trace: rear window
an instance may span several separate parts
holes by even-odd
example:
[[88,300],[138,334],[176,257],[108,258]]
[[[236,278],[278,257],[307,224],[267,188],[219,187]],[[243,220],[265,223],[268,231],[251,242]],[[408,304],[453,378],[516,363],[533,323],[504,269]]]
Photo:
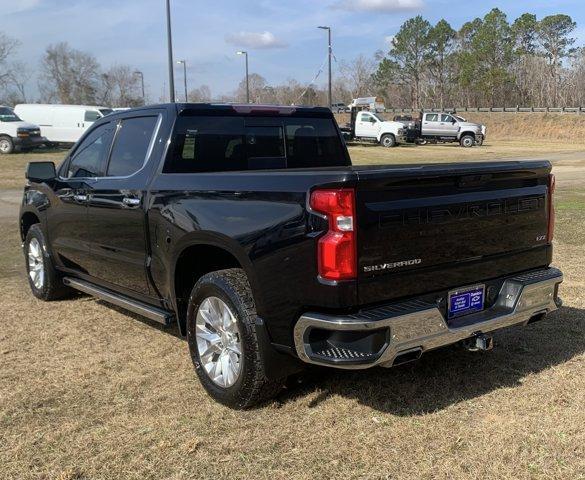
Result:
[[343,146],[332,119],[324,118],[297,118],[293,117],[256,119],[252,117],[222,116],[198,116],[193,117],[181,117],[177,120],[172,144],[164,169],[164,173],[186,173],[270,169],[339,166],[347,163]]

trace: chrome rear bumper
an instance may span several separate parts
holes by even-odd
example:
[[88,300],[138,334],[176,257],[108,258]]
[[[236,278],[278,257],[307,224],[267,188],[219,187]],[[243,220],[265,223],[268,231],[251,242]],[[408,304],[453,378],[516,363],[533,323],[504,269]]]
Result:
[[[294,329],[294,341],[298,356],[304,362],[340,368],[359,369],[378,365],[390,367],[401,357],[407,358],[411,352],[422,352],[458,342],[482,333],[487,333],[514,325],[527,324],[530,320],[554,311],[561,305],[557,296],[558,286],[563,280],[562,272],[552,267],[519,275],[505,279],[494,304],[486,310],[447,321],[437,305],[416,300],[365,310],[353,315],[335,316],[316,313],[306,313],[300,317]],[[315,342],[314,337],[319,337],[319,345]],[[335,341],[327,340],[329,334]],[[358,338],[356,343],[350,338]],[[370,350],[363,350],[369,345]]]

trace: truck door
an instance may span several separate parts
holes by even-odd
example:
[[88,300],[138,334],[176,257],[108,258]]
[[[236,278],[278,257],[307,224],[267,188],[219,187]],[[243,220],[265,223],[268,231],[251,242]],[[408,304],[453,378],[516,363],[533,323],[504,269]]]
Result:
[[[131,116],[123,118],[117,122],[117,129],[106,170],[106,175],[96,179],[90,194],[88,213],[91,237],[89,274],[100,282],[145,295],[149,295],[149,283],[147,279],[147,267],[148,251],[146,239],[146,227],[145,196],[148,177],[145,166],[149,157],[153,154],[156,136],[162,117],[157,114],[140,113],[140,116]],[[154,153],[160,155],[160,150]]]
[[377,138],[379,127],[377,124],[378,123],[376,118],[368,112],[360,112],[357,117],[356,122],[356,137],[373,138]]
[[423,117],[422,128],[422,135],[425,136],[425,135],[436,136],[442,135],[441,124],[439,114],[435,113],[425,113]]
[[49,230],[49,235],[56,262],[62,267],[80,273],[86,273],[90,267],[89,246],[91,234],[88,222],[88,204],[89,194],[96,177],[102,175],[110,148],[115,126],[110,122],[97,127],[84,138],[71,153],[64,163],[60,170],[58,179],[53,188],[54,198],[51,207],[47,211]]
[[451,115],[447,114],[440,114],[440,127],[442,136],[452,137],[456,137],[459,129],[459,125],[455,118]]

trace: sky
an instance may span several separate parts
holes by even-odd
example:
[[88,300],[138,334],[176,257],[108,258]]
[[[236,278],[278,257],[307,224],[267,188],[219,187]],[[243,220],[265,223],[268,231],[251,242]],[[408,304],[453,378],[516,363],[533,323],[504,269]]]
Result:
[[[456,29],[473,17],[482,16],[494,7],[502,9],[511,21],[525,12],[535,13],[538,18],[555,13],[570,14],[578,25],[575,35],[579,45],[585,45],[585,0],[492,0],[324,0],[171,0],[174,57],[186,60],[189,89],[205,84],[209,86],[214,97],[233,92],[244,76],[244,59],[234,53],[245,48],[249,53],[250,72],[260,74],[272,85],[294,78],[304,83],[313,79],[327,55],[326,32],[318,29],[319,24],[332,27],[335,72],[338,62],[351,60],[361,54],[372,57],[377,50],[388,50],[388,42],[406,19],[418,14],[435,23],[443,17]],[[92,53],[104,68],[117,64],[128,64],[143,72],[149,98],[158,102],[168,85],[165,0],[0,0],[3,23],[0,30],[21,42],[15,58],[29,65],[32,75],[26,90],[33,98],[38,92],[37,72],[45,47],[65,40],[74,48]],[[182,92],[183,73],[181,65],[175,65],[176,91]],[[327,78],[323,72],[316,83],[323,83]]]

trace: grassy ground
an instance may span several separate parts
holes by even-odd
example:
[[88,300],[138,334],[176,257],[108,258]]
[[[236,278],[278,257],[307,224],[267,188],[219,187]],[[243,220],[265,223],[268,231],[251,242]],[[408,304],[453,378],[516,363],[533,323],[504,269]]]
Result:
[[[0,479],[131,479],[236,478],[422,478],[585,479],[585,255],[585,152],[557,156],[558,150],[529,151],[511,144],[493,156],[554,155],[558,182],[555,262],[567,276],[561,290],[566,304],[547,321],[498,333],[494,351],[478,355],[450,349],[427,353],[418,363],[388,370],[378,369],[362,372],[320,372],[303,385],[283,393],[277,400],[252,411],[234,412],[211,401],[196,381],[185,343],[175,329],[163,330],[146,321],[86,297],[48,304],[37,301],[27,290],[15,217],[0,215],[0,305],[4,313],[0,333]],[[352,148],[355,163],[370,162],[470,160],[484,154],[484,148],[468,150],[447,146],[406,149]],[[23,162],[41,157],[32,155],[8,157],[0,189],[21,187]]]

